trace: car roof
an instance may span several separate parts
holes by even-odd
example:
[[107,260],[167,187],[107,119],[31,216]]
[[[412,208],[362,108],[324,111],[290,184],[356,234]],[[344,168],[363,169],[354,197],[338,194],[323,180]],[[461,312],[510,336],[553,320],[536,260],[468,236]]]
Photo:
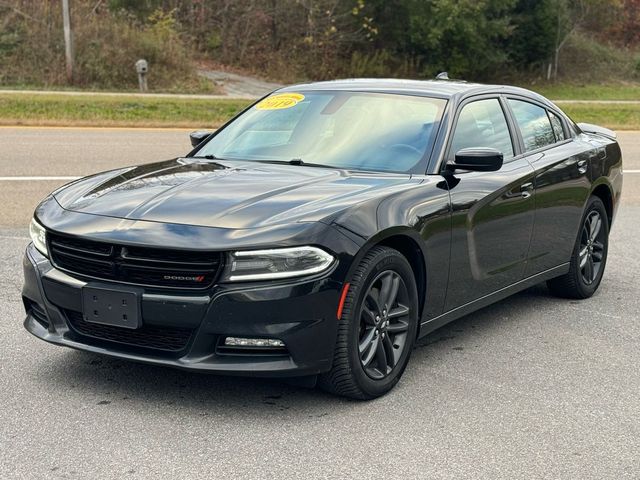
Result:
[[464,97],[486,93],[499,93],[521,95],[537,100],[546,104],[553,105],[547,99],[536,93],[520,87],[501,85],[490,85],[453,80],[419,80],[357,78],[296,84],[282,88],[277,92],[314,91],[333,91],[337,90],[388,93],[399,93],[413,95],[426,96],[449,99],[455,97],[459,99]]

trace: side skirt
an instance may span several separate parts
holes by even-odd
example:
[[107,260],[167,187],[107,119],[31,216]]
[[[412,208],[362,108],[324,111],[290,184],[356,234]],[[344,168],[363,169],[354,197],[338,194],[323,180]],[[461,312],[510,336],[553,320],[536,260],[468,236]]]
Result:
[[421,322],[418,339],[445,325],[468,314],[506,298],[518,292],[526,289],[542,282],[566,274],[569,270],[570,266],[569,262],[537,274],[522,280],[516,283],[463,305],[431,319]]

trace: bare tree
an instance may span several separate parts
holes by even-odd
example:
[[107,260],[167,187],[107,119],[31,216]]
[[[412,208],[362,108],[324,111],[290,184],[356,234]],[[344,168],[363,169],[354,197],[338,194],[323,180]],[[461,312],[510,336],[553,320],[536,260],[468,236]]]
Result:
[[593,9],[594,0],[554,0],[557,22],[556,36],[555,40],[553,61],[549,63],[547,74],[547,80],[553,79],[556,80],[558,75],[559,62],[560,54],[568,39],[583,25]]
[[74,60],[73,41],[70,13],[69,0],[62,0],[62,5],[63,25],[65,45],[66,71],[67,80],[69,83],[73,83]]

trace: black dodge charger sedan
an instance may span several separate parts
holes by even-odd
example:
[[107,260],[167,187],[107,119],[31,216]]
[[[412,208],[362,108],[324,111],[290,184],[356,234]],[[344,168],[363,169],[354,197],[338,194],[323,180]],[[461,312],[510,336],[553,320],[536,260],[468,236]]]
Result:
[[571,298],[589,298],[600,285],[606,264],[609,232],[619,204],[622,182],[622,155],[613,131],[592,125],[575,124],[555,105],[539,95],[520,88],[449,81],[346,80],[285,87],[256,102],[214,133],[196,132],[190,136],[195,149],[182,158],[104,172],[77,180],[55,191],[37,207],[29,229],[33,240],[24,257],[26,330],[47,342],[135,361],[224,374],[302,377],[333,393],[369,400],[388,392],[402,376],[416,339],[451,321],[545,280],[553,294]]

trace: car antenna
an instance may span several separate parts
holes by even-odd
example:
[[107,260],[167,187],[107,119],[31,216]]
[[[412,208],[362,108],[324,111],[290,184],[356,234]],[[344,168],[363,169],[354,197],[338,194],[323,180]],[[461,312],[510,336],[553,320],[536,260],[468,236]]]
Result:
[[441,72],[434,78],[437,80],[450,80],[449,75],[448,77],[448,72],[444,71],[446,72]]

